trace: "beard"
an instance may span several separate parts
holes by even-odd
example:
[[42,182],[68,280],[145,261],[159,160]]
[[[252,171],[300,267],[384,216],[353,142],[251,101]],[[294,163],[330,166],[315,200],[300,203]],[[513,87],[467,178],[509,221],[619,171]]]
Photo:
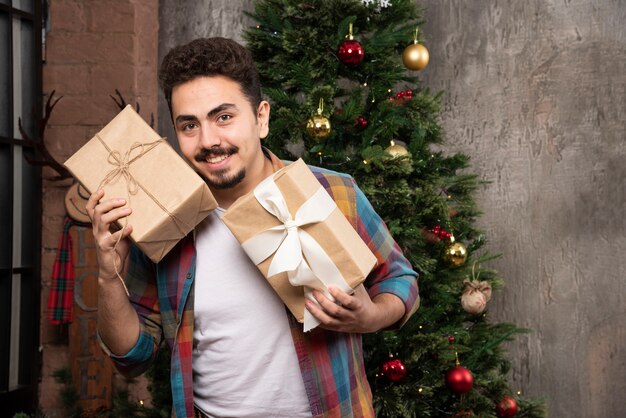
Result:
[[245,168],[242,168],[239,172],[229,175],[225,170],[212,173],[211,179],[205,175],[201,175],[209,187],[215,189],[229,189],[234,187],[241,183],[245,177],[246,173]]
[[[236,186],[243,181],[246,175],[245,167],[242,167],[239,171],[233,174],[229,174],[228,170],[220,170],[211,173],[210,178],[203,174],[200,174],[210,188],[219,189],[228,189]],[[238,152],[238,148],[233,146],[226,148],[218,148],[202,149],[195,155],[194,159],[198,162],[205,162],[209,158],[223,156],[229,156]]]

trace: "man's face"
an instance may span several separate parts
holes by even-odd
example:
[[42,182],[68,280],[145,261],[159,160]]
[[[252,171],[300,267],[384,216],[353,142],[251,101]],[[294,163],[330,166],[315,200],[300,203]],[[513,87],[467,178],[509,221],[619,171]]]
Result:
[[174,87],[172,91],[172,114],[176,133],[182,153],[205,179],[212,191],[222,194],[227,192],[234,193],[238,197],[250,191],[268,175],[266,159],[262,152],[260,140],[268,134],[269,104],[263,101],[255,112],[237,82],[221,76],[213,77],[199,77]]

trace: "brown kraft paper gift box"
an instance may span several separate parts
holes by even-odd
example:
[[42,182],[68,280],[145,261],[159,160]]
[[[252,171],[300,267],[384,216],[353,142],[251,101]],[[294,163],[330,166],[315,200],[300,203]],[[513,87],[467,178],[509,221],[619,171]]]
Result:
[[[346,283],[353,289],[362,283],[378,261],[334,202],[331,203],[335,207],[327,218],[321,222],[304,225],[300,228],[313,237],[339,270]],[[252,192],[241,197],[227,210],[222,219],[238,240],[242,244],[258,234],[270,228],[283,224],[280,220],[265,209]],[[301,205],[315,194],[322,187],[305,163],[300,159],[273,174],[274,180],[286,202],[289,212],[293,219]],[[284,272],[267,277],[270,265],[275,254],[256,265],[297,320],[303,323],[304,313],[304,286],[294,286],[289,282],[288,273]]]
[[105,191],[104,199],[115,197],[125,198],[132,211],[125,221],[121,221],[119,226],[130,224],[133,228],[131,238],[142,251],[154,262],[160,261],[172,248],[216,207],[217,203],[203,180],[174,150],[165,139],[161,137],[128,105],[108,124],[64,163],[77,180],[91,193],[101,188]]

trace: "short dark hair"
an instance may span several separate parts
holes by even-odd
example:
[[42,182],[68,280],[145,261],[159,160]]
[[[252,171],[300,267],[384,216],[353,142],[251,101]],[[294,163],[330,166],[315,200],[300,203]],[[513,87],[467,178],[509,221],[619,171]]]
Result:
[[164,57],[159,70],[159,81],[171,112],[171,100],[172,90],[175,86],[202,76],[224,76],[238,83],[243,93],[251,104],[255,117],[258,106],[262,100],[259,76],[255,63],[251,54],[245,47],[230,39],[219,37],[195,39],[187,44],[175,47]]

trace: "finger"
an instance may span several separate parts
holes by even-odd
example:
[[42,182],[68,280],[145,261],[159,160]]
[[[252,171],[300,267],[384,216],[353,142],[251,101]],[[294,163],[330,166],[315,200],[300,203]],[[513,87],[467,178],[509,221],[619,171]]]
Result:
[[98,242],[98,248],[104,252],[108,252],[113,251],[117,252],[117,256],[124,258],[124,254],[125,255],[130,243],[127,238],[132,231],[132,227],[128,224],[127,226],[113,234],[111,234],[105,238]]
[[341,306],[346,309],[353,310],[358,309],[358,299],[339,288],[334,286],[329,286],[328,288],[329,292],[333,297],[335,299],[335,303]]
[[[111,230],[111,227],[115,225],[115,223],[130,215],[132,212],[132,208],[125,206],[123,207],[115,207],[101,215],[100,219],[103,225],[103,229]],[[118,227],[114,227],[114,232],[120,228]]]
[[126,204],[126,200],[122,198],[112,198],[110,199],[102,200],[95,206],[94,211],[96,215],[101,215],[112,210],[113,209],[124,206]]
[[118,230],[111,235],[117,238],[121,235],[121,239],[127,238],[127,237],[131,235],[132,231],[132,226],[130,225],[125,225],[122,227],[118,228]]
[[103,201],[96,206],[94,210],[93,224],[94,230],[100,233],[104,233],[108,232],[111,224],[130,214],[130,211],[124,207],[125,201],[124,199],[109,199],[104,201]]
[[308,311],[322,324],[326,326],[330,326],[338,322],[337,320],[322,309],[322,307],[309,299],[305,297],[305,306]]
[[99,201],[104,195],[104,190],[101,189],[91,194],[87,202],[86,206],[85,206],[89,216],[93,221],[93,216],[95,208]]
[[102,241],[104,245],[104,249],[109,250],[114,249],[118,244],[122,244],[127,237],[131,235],[132,229],[132,225],[126,225],[125,227],[110,235]]
[[333,301],[327,298],[321,291],[315,290],[313,293],[314,298],[318,301],[319,304],[327,314],[333,317],[338,317],[341,315],[343,308],[339,305]]

